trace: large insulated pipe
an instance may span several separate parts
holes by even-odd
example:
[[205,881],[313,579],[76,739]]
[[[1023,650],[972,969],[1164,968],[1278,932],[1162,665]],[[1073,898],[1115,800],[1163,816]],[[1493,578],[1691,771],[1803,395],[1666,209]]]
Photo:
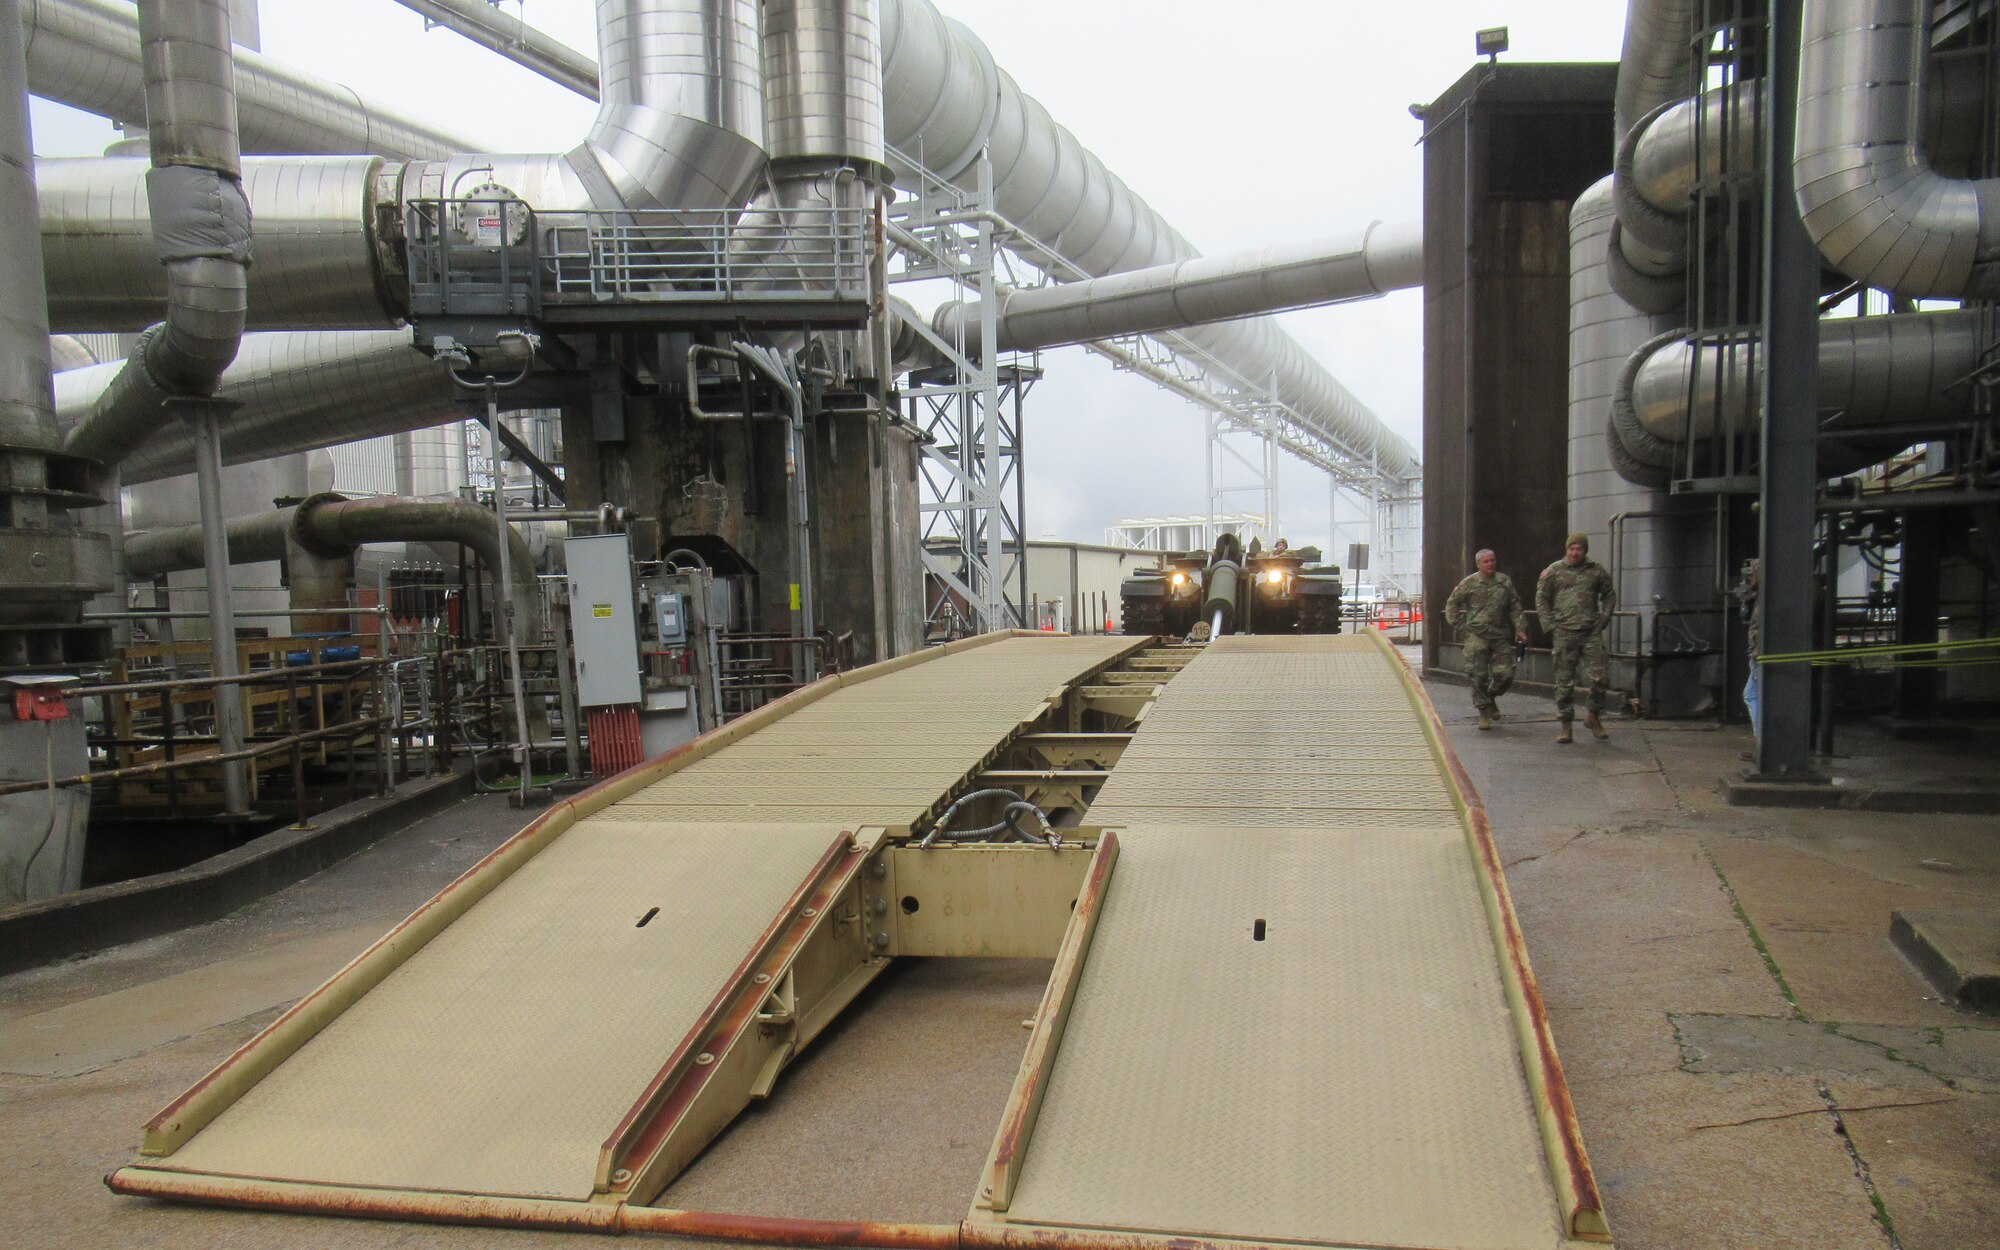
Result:
[[[242,160],[242,181],[251,216],[251,240],[256,259],[249,288],[248,329],[386,328],[396,324],[406,299],[385,261],[394,242],[379,235],[380,217],[369,210],[386,163],[374,156],[348,157],[255,157]],[[50,322],[62,333],[134,331],[154,320],[167,298],[167,273],[158,263],[146,193],[147,163],[138,159],[116,158],[40,159],[35,167],[41,198],[42,248],[49,279]]]
[[242,190],[235,127],[234,82],[227,7],[223,0],[191,0],[183,4],[149,0],[140,7],[152,167],[145,175],[149,217],[158,259],[166,269],[167,319],[144,333],[125,365],[65,439],[69,452],[115,465],[161,423],[171,400],[212,396],[236,352],[244,328],[251,249],[249,207]]
[[594,101],[599,98],[598,67],[589,57],[526,23],[520,14],[509,15],[488,0],[398,0],[402,5],[422,15],[429,24],[445,27],[473,42]]
[[1962,180],[1945,177],[1930,164],[1921,138],[1930,39],[1929,5],[1916,0],[1853,0],[1804,6],[1794,173],[1799,210],[1816,245],[1827,260],[1861,283],[1908,298],[1994,298],[2000,290],[2000,179]]
[[[1753,79],[1664,106],[1641,118],[1621,139],[1614,166],[1626,194],[1619,202],[1620,249],[1620,288],[1649,307],[1665,312],[1681,302],[1694,189],[1700,180],[1718,178],[1725,170],[1756,171],[1761,167],[1763,80]],[[1976,162],[1990,56],[1983,47],[1929,57],[1920,144],[1934,169],[1963,171]]]
[[[1834,446],[1827,464],[1842,463],[1841,472],[1862,467],[1925,436],[1925,424],[1964,418],[1970,401],[1964,389],[1951,389],[1978,366],[1987,344],[1977,310],[1821,320],[1818,408],[1840,414],[1821,437]],[[1632,356],[1622,374],[1613,403],[1629,412],[1647,438],[1670,447],[1683,441],[1744,433],[1757,427],[1762,364],[1754,339],[1696,346],[1676,333],[1652,340]]]
[[[411,347],[408,330],[339,333],[318,331],[246,335],[233,366],[225,373],[216,397],[239,406],[223,430],[222,447],[225,463],[238,463],[442,424],[466,415],[439,366]],[[191,472],[194,467],[192,443],[186,429],[171,424],[154,432],[124,459],[121,470],[128,485]],[[54,379],[58,420],[72,423],[88,412],[121,365],[109,364],[64,372]]]
[[50,394],[49,329],[45,304],[38,294],[45,287],[42,255],[25,223],[36,211],[37,196],[25,90],[19,76],[22,64],[17,19],[20,0],[5,0],[0,11],[0,69],[0,296],[0,403],[0,447],[55,451],[61,443]]
[[[1366,298],[1423,284],[1423,241],[1420,225],[1375,222],[1353,233],[1211,257],[1200,257],[1104,277],[1005,293],[1001,303],[997,344],[1000,351],[1027,351]],[[970,324],[967,304],[941,305],[931,323],[940,337],[953,342]],[[964,341],[976,352],[975,336],[968,333]]]
[[[282,559],[292,543],[324,558],[340,558],[367,544],[412,542],[455,544],[475,553],[490,570],[500,568],[499,539],[491,510],[471,501],[452,498],[433,499],[386,496],[352,499],[326,493],[280,509],[229,520],[227,530],[229,558],[235,565]],[[127,575],[137,579],[203,567],[204,534],[199,524],[131,533],[126,536]],[[539,621],[539,591],[532,552],[516,526],[509,525],[507,539],[518,620]]]
[[[997,212],[1011,224],[1052,248],[1092,277],[1191,259],[1198,251],[1002,71],[979,38],[924,0],[882,0],[886,134],[890,145],[965,188],[974,186],[981,154],[990,162]],[[1190,330],[1186,337],[1249,385],[1275,384],[1280,399],[1303,421],[1376,463],[1388,476],[1413,477],[1421,473],[1416,453],[1283,332],[1265,321]]]
[[[597,19],[607,87],[593,126],[582,144],[567,154],[468,155],[396,165],[365,157],[252,160],[246,172],[259,249],[252,295],[255,327],[270,329],[370,329],[397,325],[407,309],[394,237],[384,237],[382,223],[397,220],[403,200],[448,198],[484,181],[498,182],[539,210],[724,209],[741,205],[764,162],[755,0],[600,0]],[[114,158],[44,163],[55,191],[44,213],[44,243],[61,328],[126,331],[149,320],[158,286],[137,263],[151,224],[134,165]]]
[[[480,151],[489,147],[370,102],[349,89],[294,70],[245,48],[235,51],[239,141],[241,151],[274,154],[373,154],[396,157],[433,157],[460,151]],[[147,118],[137,13],[133,5],[122,0],[33,0],[22,12],[22,26],[28,53],[30,89],[34,94],[115,120],[139,124]]]

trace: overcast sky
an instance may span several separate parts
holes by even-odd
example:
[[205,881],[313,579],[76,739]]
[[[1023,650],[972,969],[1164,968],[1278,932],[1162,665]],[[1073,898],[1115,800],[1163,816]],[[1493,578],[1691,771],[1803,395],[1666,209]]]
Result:
[[[1371,221],[1421,218],[1420,127],[1408,105],[1436,98],[1474,63],[1473,31],[1498,24],[1511,28],[1510,61],[1616,60],[1625,7],[1605,0],[1437,0],[1411,5],[1339,0],[934,0],[984,39],[1001,66],[1199,249],[1219,253],[1353,230]],[[1028,533],[1095,542],[1114,518],[1203,510],[1203,421],[1196,407],[1073,347],[1043,355],[1048,378],[1030,394],[1025,416]],[[261,0],[264,53],[509,151],[565,151],[583,135],[595,106],[442,30],[424,31],[421,17],[389,0]],[[1392,429],[1421,447],[1421,300],[1413,290],[1374,301],[1282,316],[1283,326]],[[1296,544],[1327,539],[1326,476],[1287,457],[1281,479],[1281,524]],[[37,150],[46,155],[95,155],[111,133],[104,124],[38,101],[34,116]],[[595,52],[591,0],[513,0],[504,7],[580,49]]]

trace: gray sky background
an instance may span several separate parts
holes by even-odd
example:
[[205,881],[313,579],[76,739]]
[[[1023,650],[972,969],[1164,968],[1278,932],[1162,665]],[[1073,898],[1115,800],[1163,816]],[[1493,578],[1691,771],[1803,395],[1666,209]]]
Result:
[[[1407,106],[1436,98],[1474,63],[1473,31],[1508,25],[1512,61],[1616,60],[1625,7],[1607,0],[1436,0],[1410,5],[1331,0],[934,0],[985,40],[999,65],[1204,253],[1229,251],[1353,230],[1371,221],[1421,218],[1420,127]],[[1028,533],[1099,542],[1112,518],[1203,510],[1203,421],[1197,408],[1074,347],[1043,355],[1049,377],[1031,392],[1025,414]],[[491,143],[491,151],[566,151],[585,131],[595,106],[443,30],[424,31],[421,17],[389,0],[262,0],[262,44],[266,54]],[[1281,324],[1394,431],[1421,447],[1421,297],[1413,290],[1372,301],[1281,316]],[[1295,543],[1327,540],[1326,476],[1286,457],[1281,475],[1281,526]],[[97,120],[39,101],[33,113],[37,151],[45,155],[95,155],[112,133]],[[520,0],[505,7],[581,50],[595,51],[590,0]]]

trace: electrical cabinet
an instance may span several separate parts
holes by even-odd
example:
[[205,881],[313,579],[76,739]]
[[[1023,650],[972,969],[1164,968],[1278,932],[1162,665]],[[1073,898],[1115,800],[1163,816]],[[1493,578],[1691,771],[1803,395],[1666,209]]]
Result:
[[570,537],[565,544],[579,705],[584,708],[640,703],[641,693],[636,605],[629,538],[623,533]]

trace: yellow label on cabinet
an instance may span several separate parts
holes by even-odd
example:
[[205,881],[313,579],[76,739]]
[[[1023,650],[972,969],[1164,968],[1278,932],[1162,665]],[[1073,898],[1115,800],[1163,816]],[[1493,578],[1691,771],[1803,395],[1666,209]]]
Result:
[[791,611],[799,611],[801,606],[800,586],[796,583],[791,583],[789,589],[789,606]]
[[592,612],[593,618],[611,618],[615,615],[614,606],[609,603],[593,604]]

